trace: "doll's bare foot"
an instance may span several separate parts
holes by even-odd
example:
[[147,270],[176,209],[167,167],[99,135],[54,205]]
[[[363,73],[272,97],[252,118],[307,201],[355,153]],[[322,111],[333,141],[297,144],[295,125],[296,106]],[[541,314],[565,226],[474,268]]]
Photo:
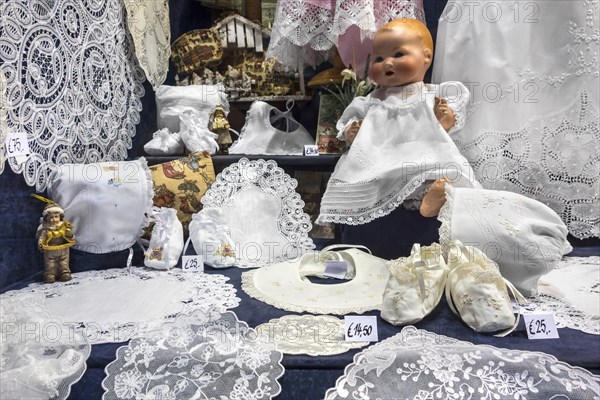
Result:
[[442,207],[446,203],[445,190],[445,185],[452,182],[446,178],[442,178],[435,181],[431,186],[424,197],[421,204],[420,208],[420,212],[422,216],[427,217],[433,217],[438,215]]

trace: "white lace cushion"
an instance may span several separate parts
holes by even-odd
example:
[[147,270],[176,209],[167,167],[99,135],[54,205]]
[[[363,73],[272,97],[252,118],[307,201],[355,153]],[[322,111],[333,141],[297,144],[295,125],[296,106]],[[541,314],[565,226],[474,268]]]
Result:
[[235,255],[234,251],[235,245],[228,233],[229,227],[226,225],[222,209],[215,207],[205,207],[200,211],[192,216],[192,220],[189,225],[190,237],[196,253],[203,256],[203,262],[216,268],[225,267],[229,267],[235,264]]
[[217,105],[221,105],[228,113],[229,107],[226,95],[218,85],[204,85],[172,86],[162,85],[156,91],[157,114],[158,122],[158,128],[167,128],[172,132],[180,132],[180,115],[186,112],[198,112],[204,116],[207,122],[211,113]]
[[65,218],[74,224],[73,232],[77,243],[74,247],[79,250],[95,253],[105,253],[123,250],[132,246],[148,222],[146,215],[151,213],[153,190],[153,183],[145,158],[132,161],[112,162],[89,164],[67,164],[60,166],[52,176],[48,191],[50,198],[65,209]]
[[183,250],[184,244],[183,227],[177,216],[176,210],[172,208],[164,208],[154,207],[152,215],[149,220],[155,223],[149,243],[149,246],[145,254],[144,264],[148,267],[158,269],[169,269],[174,267],[178,262]]
[[447,201],[437,218],[443,223],[440,229],[440,240],[444,247],[451,240],[459,240],[480,249],[499,265],[502,276],[508,280],[523,294],[527,296],[535,293],[539,278],[550,271],[563,256],[572,250],[567,238],[567,228],[555,212],[540,202],[512,192],[479,189],[457,188],[447,185],[446,190]]

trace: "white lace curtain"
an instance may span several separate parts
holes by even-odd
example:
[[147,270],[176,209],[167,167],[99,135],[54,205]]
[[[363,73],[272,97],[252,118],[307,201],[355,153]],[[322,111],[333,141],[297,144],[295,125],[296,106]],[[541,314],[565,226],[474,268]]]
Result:
[[[355,46],[358,52],[365,50],[359,49],[361,40],[371,37],[378,28],[390,20],[403,17],[424,20],[422,0],[279,0],[277,6],[268,53],[268,57],[274,58],[287,68],[295,69],[306,64],[314,67],[328,58],[334,46],[340,47],[340,53],[352,54],[351,46]],[[354,25],[359,31],[348,32]]]

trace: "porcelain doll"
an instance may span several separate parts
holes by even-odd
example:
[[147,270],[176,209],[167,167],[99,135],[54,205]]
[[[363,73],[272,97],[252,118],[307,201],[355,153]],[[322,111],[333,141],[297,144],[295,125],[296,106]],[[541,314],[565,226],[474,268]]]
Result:
[[448,134],[463,126],[469,94],[465,86],[458,82],[450,82],[439,85],[424,84],[423,79],[432,62],[433,44],[431,35],[423,23],[414,19],[399,19],[386,24],[375,35],[369,70],[372,78],[379,87],[368,96],[355,98],[346,109],[337,124],[338,138],[351,144],[349,151],[342,156],[329,182],[321,207],[321,215],[317,223],[338,222],[350,224],[362,224],[388,214],[400,205],[410,209],[419,209],[424,216],[435,216],[443,204],[444,185],[450,182],[460,187],[478,187],[469,164],[460,153]]
[[230,126],[225,114],[225,110],[219,104],[212,113],[210,125],[210,130],[218,135],[217,142],[219,145],[219,154],[228,154],[228,150],[232,143],[232,139],[229,130]]
[[69,257],[70,247],[76,244],[72,230],[73,226],[69,221],[64,220],[64,211],[57,203],[49,203],[45,208],[36,235],[38,242],[38,248],[43,252],[44,258],[44,266],[43,283],[54,283],[57,279],[62,282],[71,280],[71,273],[69,265]]

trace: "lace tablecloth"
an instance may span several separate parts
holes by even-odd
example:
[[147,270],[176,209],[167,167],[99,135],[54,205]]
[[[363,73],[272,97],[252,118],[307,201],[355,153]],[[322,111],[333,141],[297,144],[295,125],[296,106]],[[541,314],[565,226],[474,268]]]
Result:
[[6,293],[10,297],[29,292],[42,293],[46,298],[46,307],[50,313],[73,325],[75,330],[84,334],[92,344],[122,342],[156,328],[179,314],[216,307],[220,312],[237,306],[240,301],[232,284],[226,283],[228,279],[222,275],[186,272],[176,268],[165,272],[137,267],[131,269],[131,273],[126,269],[113,269],[74,273],[72,281],[50,285],[37,283],[20,290]]

